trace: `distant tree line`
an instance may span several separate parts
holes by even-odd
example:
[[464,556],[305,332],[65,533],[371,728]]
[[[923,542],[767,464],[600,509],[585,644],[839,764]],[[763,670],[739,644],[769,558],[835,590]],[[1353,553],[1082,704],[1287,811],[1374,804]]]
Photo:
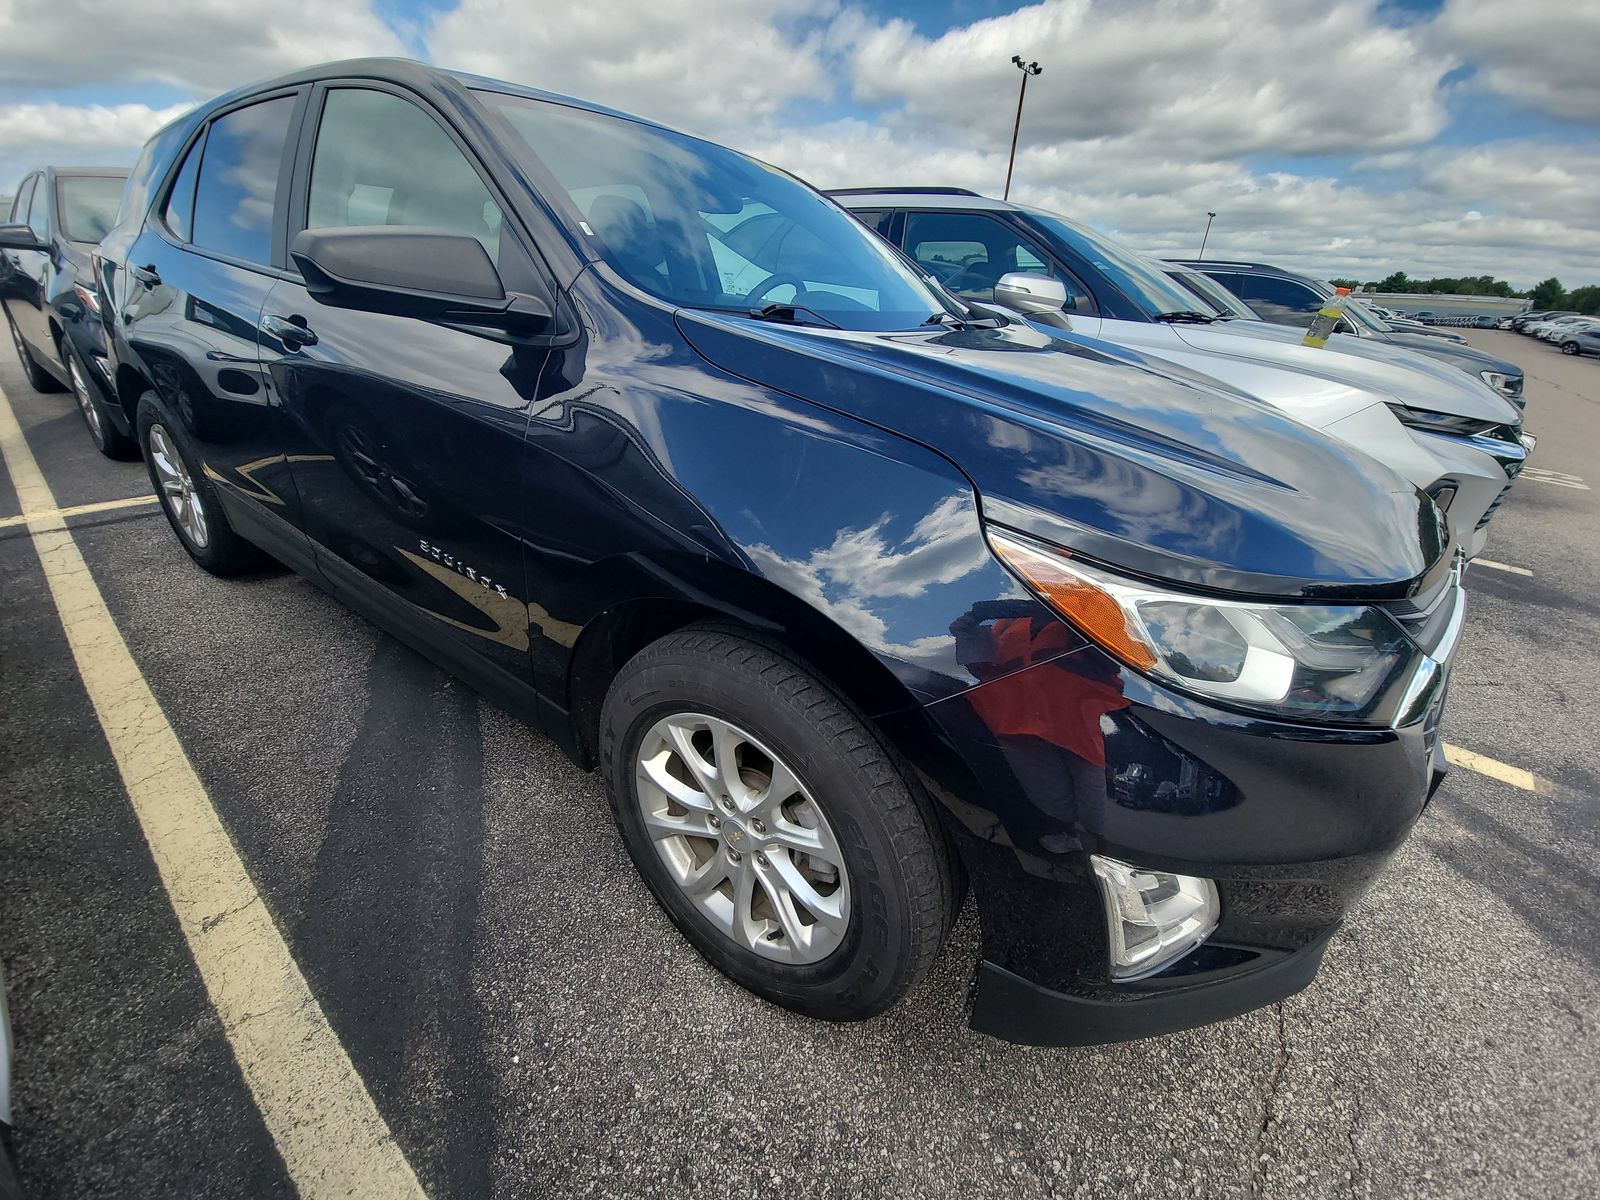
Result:
[[[1526,293],[1516,291],[1508,282],[1485,275],[1473,277],[1442,277],[1430,279],[1414,279],[1399,270],[1381,280],[1367,281],[1364,286],[1374,291],[1394,293],[1473,295],[1513,298],[1527,297],[1534,310],[1563,309],[1589,314],[1600,313],[1600,286],[1590,285],[1568,292],[1557,278],[1552,277],[1541,282]],[[1356,289],[1364,285],[1354,279],[1332,279],[1334,285]]]

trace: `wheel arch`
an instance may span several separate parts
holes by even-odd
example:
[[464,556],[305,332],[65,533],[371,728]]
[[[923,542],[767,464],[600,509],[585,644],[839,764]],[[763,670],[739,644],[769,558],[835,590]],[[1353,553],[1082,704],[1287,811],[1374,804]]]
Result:
[[887,664],[842,627],[775,583],[726,565],[703,562],[687,573],[683,563],[670,572],[679,584],[669,593],[643,587],[605,607],[584,625],[572,647],[566,670],[565,699],[577,756],[586,768],[596,764],[601,708],[612,681],[627,662],[654,641],[692,625],[717,626],[771,646],[810,669],[845,698],[869,721],[882,714],[918,707],[924,702]]

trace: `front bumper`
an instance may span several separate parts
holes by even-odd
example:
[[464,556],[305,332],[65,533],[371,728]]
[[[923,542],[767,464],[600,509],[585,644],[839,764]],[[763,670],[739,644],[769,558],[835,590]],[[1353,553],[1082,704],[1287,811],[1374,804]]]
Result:
[[[1040,1044],[1084,1044],[1150,1036],[1232,1016],[1290,994],[1311,981],[1330,937],[1411,829],[1445,772],[1438,734],[1443,688],[1419,719],[1399,729],[1343,729],[1267,721],[1211,708],[1122,668],[1092,645],[1082,644],[1065,655],[1006,674],[921,710],[934,724],[936,749],[912,757],[966,866],[983,931],[983,954],[972,1015],[974,1028],[1008,1040]],[[1132,982],[1111,979],[1103,903],[1089,865],[1090,853],[1215,881],[1221,902],[1220,924],[1203,944],[1152,976]]]
[[1184,977],[1174,984],[1161,978],[1124,985],[1124,994],[1116,998],[1077,996],[1045,989],[986,960],[980,965],[971,1020],[972,1029],[1009,1042],[1045,1046],[1105,1044],[1167,1034],[1212,1023],[1282,1000],[1306,987],[1313,981],[1334,931],[1330,930],[1302,949],[1268,959],[1244,970],[1221,970],[1210,981]]

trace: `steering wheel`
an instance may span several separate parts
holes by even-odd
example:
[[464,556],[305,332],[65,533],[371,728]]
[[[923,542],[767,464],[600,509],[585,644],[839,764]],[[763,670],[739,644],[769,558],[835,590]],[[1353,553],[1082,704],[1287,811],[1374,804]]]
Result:
[[774,274],[748,294],[746,299],[752,309],[758,309],[763,306],[758,302],[771,292],[784,285],[792,286],[795,290],[794,304],[801,303],[800,299],[807,291],[803,280],[793,274]]

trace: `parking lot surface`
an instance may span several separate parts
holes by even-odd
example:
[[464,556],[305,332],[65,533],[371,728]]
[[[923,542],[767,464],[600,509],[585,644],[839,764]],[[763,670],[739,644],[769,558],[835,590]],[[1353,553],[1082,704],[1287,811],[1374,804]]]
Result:
[[[1318,981],[1292,1000],[1207,1029],[1112,1047],[1044,1051],[1000,1044],[965,1029],[964,997],[978,956],[976,921],[964,913],[933,978],[884,1018],[842,1028],[801,1019],[747,995],[703,963],[656,908],[614,834],[601,787],[549,744],[301,580],[278,571],[222,582],[190,564],[153,503],[88,512],[67,521],[91,574],[320,1007],[426,1193],[434,1198],[550,1196],[1593,1196],[1600,1187],[1600,719],[1600,467],[1600,364],[1509,333],[1471,332],[1472,342],[1526,366],[1535,469],[1500,510],[1483,565],[1469,570],[1471,608],[1444,729],[1447,742],[1537,777],[1454,770],[1412,838],[1332,945]],[[201,980],[75,663],[9,478],[0,482],[0,869],[0,940],[17,1038],[16,1122],[30,1197],[292,1196],[296,1190]],[[146,495],[144,467],[95,454],[69,397],[32,393],[9,349],[0,352],[0,385],[61,508]]]

